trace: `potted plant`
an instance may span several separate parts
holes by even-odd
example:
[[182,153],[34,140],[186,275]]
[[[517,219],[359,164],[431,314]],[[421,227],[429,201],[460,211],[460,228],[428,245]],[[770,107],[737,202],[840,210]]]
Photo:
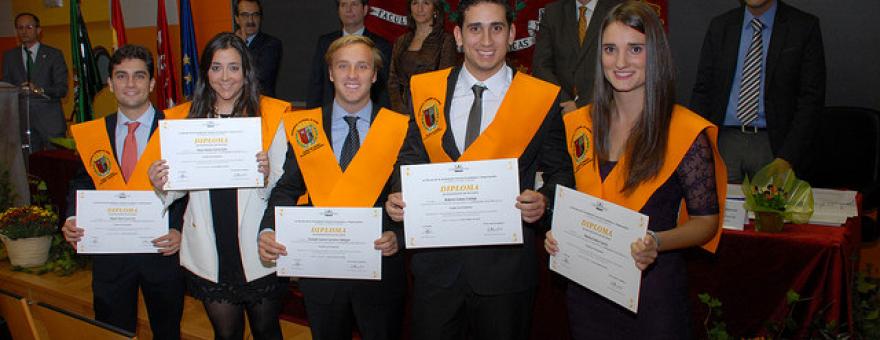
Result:
[[57,216],[53,211],[36,206],[29,206],[25,207],[13,207],[8,209],[0,215],[0,237],[5,245],[12,266],[27,267],[32,267],[44,264],[48,257],[52,236],[56,232]]
[[796,178],[793,171],[789,169],[780,170],[780,169],[768,166],[757,172],[751,181],[747,176],[742,184],[742,188],[745,199],[745,209],[755,212],[755,227],[757,231],[772,232],[778,232],[782,231],[785,219],[797,223],[807,223],[813,211],[813,200],[811,187],[804,181]]

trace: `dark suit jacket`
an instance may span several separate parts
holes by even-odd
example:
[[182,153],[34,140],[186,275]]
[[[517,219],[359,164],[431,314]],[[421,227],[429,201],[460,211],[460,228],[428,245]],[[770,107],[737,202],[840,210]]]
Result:
[[260,84],[262,94],[271,97],[275,97],[275,88],[283,47],[281,41],[275,37],[262,32],[258,32],[250,43],[249,48],[253,58],[257,73],[257,77]]
[[[41,43],[35,57],[35,67],[32,73],[32,83],[44,89],[44,93],[49,99],[32,96],[30,100],[31,128],[47,142],[49,137],[60,137],[65,135],[66,129],[66,124],[61,103],[61,99],[66,96],[68,91],[67,82],[68,73],[64,59],[60,50]],[[22,57],[22,50],[20,46],[6,51],[3,55],[3,70],[2,80],[17,86],[27,81],[27,75],[25,63]]]
[[576,102],[578,107],[583,106],[591,102],[593,85],[596,67],[597,47],[600,41],[598,34],[602,21],[612,7],[618,4],[621,0],[598,0],[588,26],[583,46],[578,42],[578,12],[576,6],[576,0],[559,0],[545,6],[544,15],[540,22],[532,65],[532,74],[541,79],[559,85],[562,89],[560,96],[562,102],[578,98]]
[[[167,257],[158,254],[121,254],[93,256],[94,268],[93,279],[105,282],[111,282],[120,277],[122,268],[134,269],[130,264],[136,261],[143,266],[142,270],[159,275],[163,275],[169,278],[173,275],[181,275],[177,254]],[[76,190],[95,190],[95,185],[82,164],[74,177],[70,182],[67,200],[67,208],[66,217],[75,216],[76,210]],[[169,208],[169,227],[181,231],[183,214],[189,199],[181,199],[174,202]],[[106,130],[109,138],[112,151],[117,159],[121,159],[121,155],[117,152],[115,144],[115,129],[117,121],[117,113],[105,117]],[[159,120],[164,118],[164,114],[158,110],[150,128],[151,139],[153,132],[157,129]],[[159,257],[150,261],[147,257]],[[105,294],[102,292],[95,292],[95,294]],[[112,299],[116,297],[108,297]]]
[[[504,294],[523,291],[536,285],[537,267],[535,248],[535,232],[543,232],[539,223],[523,224],[523,245],[449,248],[414,250],[411,263],[412,274],[418,279],[439,287],[451,287],[460,274],[476,293],[485,295]],[[547,199],[548,214],[552,206],[556,184],[572,187],[574,182],[570,160],[565,147],[565,134],[557,97],[541,126],[518,160],[519,170],[520,192],[534,187],[536,170],[544,171],[544,185],[540,191]],[[404,165],[430,163],[416,120],[411,117],[410,126],[405,144],[405,150],[401,155],[399,162]],[[455,67],[446,80],[446,100],[444,108],[446,126],[450,126],[448,113],[461,67]],[[460,157],[451,129],[447,129],[442,138],[442,147],[454,162]],[[394,177],[395,189],[399,188],[399,170]],[[549,221],[548,215],[543,219]]]
[[[396,255],[382,257],[382,281],[327,279],[312,279],[304,278],[299,280],[301,291],[310,298],[325,304],[331,301],[337,290],[344,289],[351,289],[353,298],[379,302],[385,300],[389,297],[402,297],[406,289],[402,249]],[[298,164],[293,149],[289,147],[284,166],[284,173],[273,189],[260,227],[275,229],[275,219],[274,212],[276,206],[295,206],[298,198],[308,190]],[[393,231],[397,236],[399,247],[403,247],[402,228],[400,224],[392,221],[383,210],[383,231]],[[323,106],[323,122],[324,132],[328,139],[332,141],[331,123],[332,111],[332,106]],[[375,202],[374,207],[383,207],[390,190],[390,184],[386,183],[385,187]],[[373,103],[372,122],[381,107]]]
[[[767,55],[764,92],[767,127],[773,156],[789,161],[796,170],[806,168],[815,119],[824,106],[826,76],[824,51],[818,18],[779,1]],[[692,109],[717,125],[723,125],[726,108],[732,86],[736,65],[745,8],[740,7],[729,11],[713,19],[705,37],[690,105]]]
[[[328,66],[325,61],[325,55],[331,43],[342,36],[342,30],[323,35],[319,37],[312,63],[312,72],[310,77],[306,102],[306,108],[325,107],[333,102],[335,90],[332,82],[330,81],[328,73]],[[390,44],[383,38],[365,29],[363,35],[374,41],[376,47],[380,50],[383,60],[382,66],[378,73],[376,82],[372,85],[371,92],[371,96],[374,106],[385,107],[389,107],[389,98],[387,88],[389,66],[392,49]]]

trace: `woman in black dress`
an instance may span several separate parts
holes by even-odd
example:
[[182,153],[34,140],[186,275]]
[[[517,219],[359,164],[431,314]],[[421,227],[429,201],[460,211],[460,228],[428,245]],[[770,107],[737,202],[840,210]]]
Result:
[[[717,152],[717,128],[689,110],[674,104],[674,70],[663,26],[653,9],[642,2],[630,1],[617,6],[604,18],[599,34],[601,41],[595,73],[605,75],[596,79],[592,104],[565,116],[566,130],[578,190],[627,207],[649,216],[648,234],[630,244],[635,267],[643,271],[637,314],[575,283],[570,283],[566,295],[572,335],[575,339],[686,339],[691,338],[688,305],[686,268],[683,253],[686,249],[713,242],[719,229],[721,212],[719,196],[723,197],[726,170]],[[561,246],[548,231],[544,246],[549,253],[556,254]],[[683,198],[689,218],[677,220]]]
[[[258,188],[233,188],[161,192],[167,179],[168,167],[164,160],[157,161],[148,171],[152,183],[167,205],[178,199],[188,199],[183,221],[180,260],[185,270],[188,291],[194,297],[202,301],[212,325],[216,339],[242,339],[244,334],[244,314],[247,313],[251,333],[255,339],[282,339],[279,318],[281,307],[281,295],[285,293],[285,282],[276,277],[274,264],[260,261],[257,248],[259,225],[270,193],[281,174],[287,146],[286,139],[279,123],[281,114],[290,106],[287,102],[260,95],[253,61],[244,42],[232,33],[220,33],[208,42],[202,55],[200,69],[202,77],[197,83],[192,102],[179,105],[166,111],[184,111],[187,118],[220,118],[261,117],[264,151],[258,153],[255,166],[266,177],[265,186]],[[184,116],[179,112],[170,116]]]

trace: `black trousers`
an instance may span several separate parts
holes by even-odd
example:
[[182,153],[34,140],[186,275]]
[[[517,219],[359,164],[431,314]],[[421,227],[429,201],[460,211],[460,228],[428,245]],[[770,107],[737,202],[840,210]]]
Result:
[[455,340],[464,339],[487,340],[504,339],[508,340],[529,339],[535,291],[534,287],[518,292],[489,295],[475,293],[461,275],[451,287],[442,287],[431,284],[430,279],[415,278],[414,283],[412,339],[425,340],[442,339]]
[[368,340],[396,340],[401,338],[401,332],[403,316],[404,294],[379,298],[372,296],[366,296],[365,291],[359,291],[356,287],[349,286],[345,287],[333,287],[334,293],[331,301],[318,301],[305,294],[304,299],[311,332],[314,340],[352,340],[352,325],[356,324],[361,335],[361,339]]
[[138,289],[142,290],[154,339],[180,339],[180,323],[183,312],[183,301],[185,286],[177,255],[165,256],[158,254],[127,254],[123,255],[97,255],[93,257],[93,303],[96,320],[107,323],[132,332],[136,332],[137,318]]

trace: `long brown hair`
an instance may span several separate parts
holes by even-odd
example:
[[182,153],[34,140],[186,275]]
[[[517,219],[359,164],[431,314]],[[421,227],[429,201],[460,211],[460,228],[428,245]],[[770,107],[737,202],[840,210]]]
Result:
[[216,35],[208,42],[202,54],[199,67],[202,77],[197,81],[188,118],[205,118],[212,117],[215,112],[216,93],[209,84],[208,73],[212,63],[214,55],[218,50],[232,48],[240,54],[242,62],[243,82],[242,94],[235,100],[232,117],[253,117],[260,116],[260,108],[259,104],[260,98],[259,86],[252,57],[249,53],[247,47],[242,39],[230,32],[224,32]]
[[[631,194],[640,184],[649,180],[657,175],[663,165],[675,95],[674,90],[674,68],[668,41],[663,27],[655,11],[647,5],[639,1],[628,1],[613,8],[604,19],[600,28],[599,37],[603,36],[605,30],[612,22],[618,22],[634,29],[646,35],[645,94],[643,112],[631,131],[626,143],[624,156],[627,160],[625,169],[626,179],[622,192],[627,195]],[[602,62],[602,47],[597,50],[595,80],[591,116],[595,133],[595,158],[601,160],[609,160],[610,140],[609,135],[611,118],[615,114],[614,110],[613,87],[605,77]]]

